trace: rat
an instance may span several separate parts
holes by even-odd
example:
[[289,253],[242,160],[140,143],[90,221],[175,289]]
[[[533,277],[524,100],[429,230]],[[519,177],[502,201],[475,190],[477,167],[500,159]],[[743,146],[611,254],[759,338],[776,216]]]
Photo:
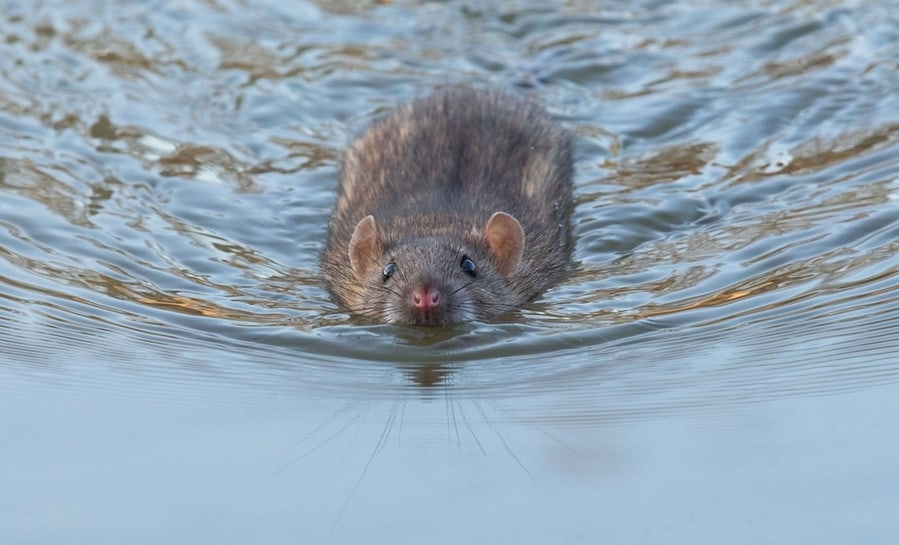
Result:
[[555,123],[547,112],[533,101],[497,91],[452,88],[412,101],[376,121],[347,148],[340,173],[337,202],[330,222],[326,246],[320,258],[327,289],[346,310],[380,322],[416,325],[442,325],[495,318],[532,300],[565,277],[573,245],[571,229],[573,160],[571,135]]

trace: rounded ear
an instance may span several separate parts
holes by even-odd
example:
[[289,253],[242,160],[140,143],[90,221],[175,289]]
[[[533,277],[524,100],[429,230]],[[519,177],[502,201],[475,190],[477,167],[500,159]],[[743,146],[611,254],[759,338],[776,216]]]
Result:
[[361,280],[366,278],[372,266],[376,264],[381,253],[376,222],[372,215],[368,215],[357,223],[348,246],[348,253],[351,266],[357,278]]
[[496,260],[500,274],[507,276],[513,271],[520,261],[524,251],[524,232],[520,223],[512,216],[503,212],[496,212],[489,218],[484,231],[484,239]]

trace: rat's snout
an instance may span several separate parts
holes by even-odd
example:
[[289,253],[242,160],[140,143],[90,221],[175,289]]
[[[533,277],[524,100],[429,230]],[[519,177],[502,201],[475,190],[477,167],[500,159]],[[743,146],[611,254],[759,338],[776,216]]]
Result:
[[440,292],[434,285],[421,285],[416,287],[412,290],[411,297],[411,304],[414,311],[424,312],[433,310],[439,307],[442,302],[442,297]]

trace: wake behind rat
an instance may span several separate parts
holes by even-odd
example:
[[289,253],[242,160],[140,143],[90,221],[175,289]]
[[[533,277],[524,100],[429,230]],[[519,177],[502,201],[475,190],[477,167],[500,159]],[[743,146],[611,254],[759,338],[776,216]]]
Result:
[[376,122],[350,145],[343,162],[336,203],[321,264],[329,292],[347,310],[381,322],[423,325],[439,325],[494,318],[533,299],[564,278],[573,245],[571,227],[573,161],[571,136],[554,123],[547,113],[531,101],[498,92],[454,88],[411,102]]

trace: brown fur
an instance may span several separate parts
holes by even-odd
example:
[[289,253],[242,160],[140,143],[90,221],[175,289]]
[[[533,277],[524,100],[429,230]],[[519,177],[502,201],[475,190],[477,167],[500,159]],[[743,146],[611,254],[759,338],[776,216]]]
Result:
[[[562,279],[572,250],[570,219],[572,203],[572,145],[570,135],[557,127],[543,110],[530,102],[504,94],[455,88],[412,102],[375,123],[348,148],[341,173],[339,193],[321,263],[329,292],[348,310],[386,322],[440,324],[492,317],[529,301]],[[416,286],[431,286],[442,294],[439,307],[425,312],[410,307],[409,295]],[[465,255],[477,265],[476,277],[467,274],[458,266]],[[520,223],[518,231],[509,221],[487,222],[498,212],[505,212]],[[397,272],[385,281],[384,266],[393,260]],[[515,237],[523,229],[523,246]],[[370,215],[374,223],[359,223]],[[356,255],[351,265],[350,251]]]

